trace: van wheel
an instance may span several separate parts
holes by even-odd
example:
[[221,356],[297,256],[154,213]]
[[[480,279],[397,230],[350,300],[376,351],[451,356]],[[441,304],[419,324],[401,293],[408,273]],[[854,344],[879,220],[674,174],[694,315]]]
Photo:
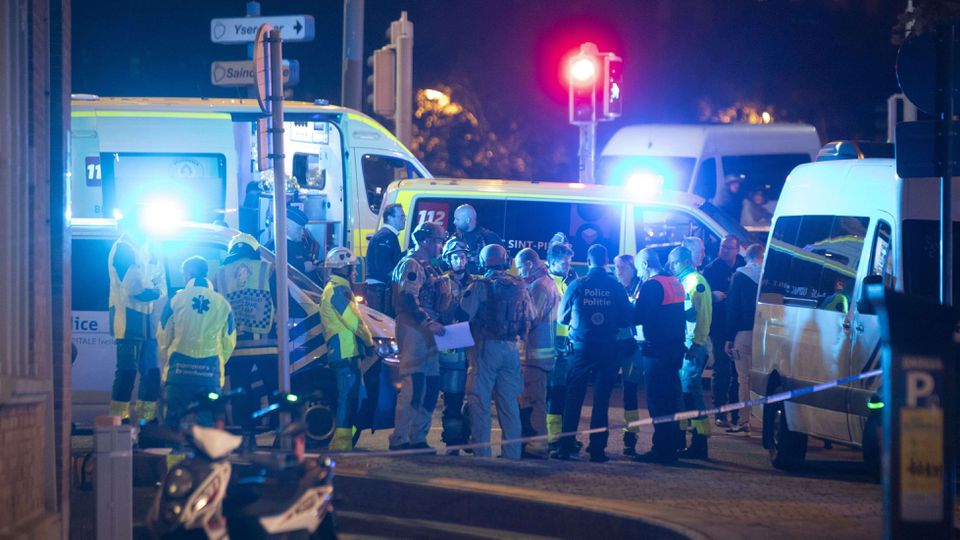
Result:
[[783,402],[764,407],[764,439],[767,443],[771,462],[775,468],[788,471],[800,468],[804,463],[807,446],[807,436],[790,430],[788,425]]
[[881,477],[882,433],[882,415],[877,411],[870,411],[864,426],[862,443],[863,457],[867,472],[875,481],[879,481]]

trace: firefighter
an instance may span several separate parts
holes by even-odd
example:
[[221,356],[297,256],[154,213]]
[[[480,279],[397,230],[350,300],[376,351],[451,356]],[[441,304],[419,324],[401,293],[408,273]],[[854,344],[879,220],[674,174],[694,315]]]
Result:
[[[651,417],[667,416],[677,412],[679,376],[685,350],[686,321],[684,311],[684,290],[677,278],[664,271],[657,253],[647,248],[638,253],[636,261],[637,269],[642,280],[634,312],[634,322],[642,327],[644,339],[641,346],[648,409]],[[662,463],[669,463],[677,460],[677,441],[680,434],[677,421],[654,424],[653,444],[651,450],[636,457],[635,461]]]
[[[567,379],[568,393],[563,414],[563,432],[575,432],[579,425],[580,415],[588,384],[593,381],[594,389],[590,428],[607,428],[609,399],[618,370],[622,364],[617,354],[616,338],[620,329],[632,325],[632,311],[625,289],[604,270],[608,260],[607,250],[602,244],[594,244],[587,250],[589,270],[584,277],[573,282],[567,289],[562,299],[559,313],[560,321],[570,326],[570,339],[572,343],[572,353]],[[609,432],[590,433],[590,444],[587,449],[591,462],[605,462],[609,460],[605,452]],[[560,439],[558,451],[553,455],[559,459],[579,459],[575,436],[567,435]]]
[[439,360],[434,335],[443,335],[444,327],[439,321],[438,306],[450,303],[444,292],[440,274],[430,261],[439,256],[444,234],[440,226],[431,222],[420,224],[411,234],[416,247],[400,260],[392,274],[394,308],[396,312],[396,334],[399,350],[399,373],[401,382],[397,400],[394,431],[390,439],[390,449],[429,448],[426,440],[431,422],[431,417],[439,392]]
[[[277,338],[275,322],[276,283],[273,264],[260,258],[258,241],[250,234],[240,233],[232,238],[228,246],[228,252],[213,278],[214,288],[227,299],[233,311],[237,332],[237,345],[226,367],[229,384],[232,389],[245,388],[246,392],[241,398],[233,401],[234,424],[246,425],[250,422],[252,413],[258,409],[261,396],[268,395],[278,388],[277,351]],[[253,386],[260,381],[259,389],[255,391]]]
[[330,273],[321,297],[320,314],[327,351],[327,361],[337,380],[337,427],[329,448],[334,451],[349,451],[353,449],[353,421],[359,406],[362,377],[360,366],[361,360],[373,352],[373,338],[371,332],[361,317],[352,290],[352,285],[357,259],[349,249],[342,247],[330,249],[324,260],[324,266]]
[[[453,445],[466,443],[468,429],[464,420],[463,408],[467,368],[467,354],[465,349],[439,351],[439,364],[444,407],[442,418],[442,439],[445,444]],[[444,245],[442,258],[450,268],[443,276],[449,283],[451,292],[450,306],[441,313],[442,323],[449,324],[465,321],[467,317],[460,307],[463,293],[477,277],[467,273],[467,263],[468,249],[466,244],[457,238],[450,238]]]
[[123,232],[113,245],[108,256],[110,331],[116,342],[116,365],[109,414],[121,417],[126,422],[130,418],[129,404],[138,373],[140,377],[136,413],[139,420],[148,421],[156,418],[156,405],[160,390],[160,373],[157,356],[156,327],[154,309],[156,301],[166,294],[166,283],[160,265],[150,253],[136,217],[132,215],[118,222]]
[[[481,249],[480,260],[486,271],[482,279],[477,279],[463,295],[462,308],[470,316],[472,333],[476,344],[471,353],[466,388],[471,431],[471,443],[488,443],[491,435],[490,402],[495,401],[503,440],[520,438],[521,428],[518,400],[523,386],[520,364],[518,338],[526,337],[533,314],[532,302],[521,279],[506,272],[510,263],[506,249],[498,244],[490,244]],[[517,442],[501,446],[501,456],[510,459],[521,459],[521,447]],[[474,454],[479,457],[491,457],[492,451],[488,446],[475,449]]]
[[[212,288],[211,282],[207,280],[208,264],[202,257],[194,256],[185,260],[181,268],[186,285],[170,301],[161,315],[158,331],[158,340],[161,353],[168,360],[164,374],[165,421],[169,427],[177,429],[181,414],[200,392],[220,392],[224,381],[224,367],[236,344],[236,330],[232,311],[229,302]],[[198,419],[198,423],[204,423],[204,419]]]
[[[523,390],[520,400],[520,412],[524,436],[547,435],[546,413],[548,380],[555,365],[556,314],[559,298],[556,285],[548,274],[547,268],[534,249],[525,248],[516,255],[515,264],[530,296],[534,312],[529,331],[524,338],[524,351],[522,360]],[[545,442],[528,442],[524,447],[524,456],[543,459],[549,456]]]
[[[549,440],[550,450],[556,450],[557,440],[555,436],[562,431],[562,417],[565,400],[567,367],[569,353],[568,326],[560,322],[555,314],[556,325],[555,330],[555,362],[548,381],[548,397],[546,421],[547,433],[552,436]],[[572,271],[571,264],[573,252],[568,244],[561,242],[551,242],[547,255],[548,272],[557,289],[558,298],[562,298],[569,284],[576,279],[576,274]]]
[[[681,246],[671,251],[668,257],[668,266],[684,287],[685,295],[684,307],[687,326],[685,345],[687,349],[680,371],[680,380],[684,407],[690,410],[694,409],[703,410],[705,406],[701,379],[708,355],[707,344],[712,318],[712,294],[706,279],[695,269],[694,258],[689,249]],[[708,447],[707,442],[711,432],[709,418],[702,416],[690,421],[693,434],[690,446],[680,451],[679,458],[708,460]]]

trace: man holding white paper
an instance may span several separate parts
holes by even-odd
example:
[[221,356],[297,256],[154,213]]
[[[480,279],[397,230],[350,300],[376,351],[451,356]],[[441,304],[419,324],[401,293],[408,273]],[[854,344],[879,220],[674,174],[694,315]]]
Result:
[[[524,352],[522,360],[523,389],[520,399],[520,413],[522,424],[522,436],[547,435],[546,411],[548,378],[555,365],[555,340],[556,308],[559,302],[559,296],[556,285],[548,274],[546,265],[542,261],[536,251],[526,247],[515,256],[515,264],[531,298],[535,315],[531,321],[530,330],[524,338]],[[523,457],[546,459],[548,455],[546,441],[525,443]]]
[[[434,336],[438,342],[441,388],[443,397],[442,430],[441,438],[446,445],[456,445],[465,443],[468,436],[467,424],[464,420],[463,408],[467,369],[467,357],[465,348],[443,348],[441,336]],[[465,321],[469,318],[460,308],[463,292],[476,278],[467,271],[468,247],[466,243],[454,237],[449,239],[443,247],[442,258],[450,268],[442,277],[449,281],[451,302],[450,306],[440,314],[441,322],[446,325]],[[449,328],[443,337],[455,338],[453,329]],[[467,333],[469,338],[469,327]]]

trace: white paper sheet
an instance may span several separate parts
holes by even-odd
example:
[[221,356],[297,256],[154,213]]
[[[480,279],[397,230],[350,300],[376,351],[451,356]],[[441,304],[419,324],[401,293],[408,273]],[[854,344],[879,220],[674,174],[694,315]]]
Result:
[[474,341],[470,330],[469,323],[464,322],[445,326],[445,333],[441,336],[434,336],[437,346],[439,350],[450,350],[470,347],[474,345]]

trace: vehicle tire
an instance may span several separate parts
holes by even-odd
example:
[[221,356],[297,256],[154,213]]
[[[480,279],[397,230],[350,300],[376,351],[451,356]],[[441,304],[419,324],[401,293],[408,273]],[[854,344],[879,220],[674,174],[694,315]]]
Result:
[[338,522],[336,514],[334,510],[330,510],[325,517],[318,528],[311,537],[312,540],[336,540],[337,536]]
[[876,481],[881,480],[882,432],[882,415],[877,411],[870,411],[867,418],[863,431],[862,449],[864,462],[868,474]]
[[804,463],[807,446],[807,436],[790,430],[788,425],[784,407],[782,402],[766,407],[764,417],[764,436],[769,451],[771,463],[775,468],[788,471],[800,468]]

